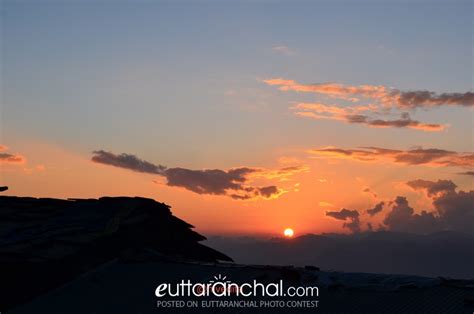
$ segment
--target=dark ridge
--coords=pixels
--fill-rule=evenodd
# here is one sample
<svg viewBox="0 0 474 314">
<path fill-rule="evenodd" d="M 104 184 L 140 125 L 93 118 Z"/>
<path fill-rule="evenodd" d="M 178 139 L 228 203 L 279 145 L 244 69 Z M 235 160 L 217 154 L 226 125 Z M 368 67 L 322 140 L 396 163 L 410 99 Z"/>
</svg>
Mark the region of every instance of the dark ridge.
<svg viewBox="0 0 474 314">
<path fill-rule="evenodd" d="M 189 260 L 210 262 L 233 261 L 229 257 L 198 242 L 207 238 L 192 230 L 193 226 L 172 215 L 168 205 L 149 199 L 137 197 L 103 197 L 99 199 L 61 199 L 0 196 L 0 277 L 2 281 L 0 288 L 0 309 L 7 309 L 27 301 L 54 288 L 62 285 L 82 274 L 95 268 L 99 265 L 124 255 L 150 249 L 164 256 Z"/>
</svg>

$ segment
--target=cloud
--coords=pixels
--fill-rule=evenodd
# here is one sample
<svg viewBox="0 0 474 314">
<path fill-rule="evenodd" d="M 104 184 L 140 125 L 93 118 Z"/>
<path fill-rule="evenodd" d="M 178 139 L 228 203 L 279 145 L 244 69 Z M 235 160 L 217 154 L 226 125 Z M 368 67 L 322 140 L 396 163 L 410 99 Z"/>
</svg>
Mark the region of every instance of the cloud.
<svg viewBox="0 0 474 314">
<path fill-rule="evenodd" d="M 294 55 L 295 53 L 295 51 L 289 47 L 285 45 L 279 45 L 272 47 L 272 50 L 278 53 L 286 55 Z"/>
<path fill-rule="evenodd" d="M 266 198 L 270 198 L 274 195 L 276 195 L 281 192 L 280 191 L 277 186 L 269 186 L 265 187 L 257 188 L 258 193 L 264 197 Z"/>
<path fill-rule="evenodd" d="M 4 151 L 8 150 L 8 147 L 0 144 L 0 164 L 23 164 L 27 161 L 25 157 L 21 155 L 8 153 L 4 152 Z"/>
<path fill-rule="evenodd" d="M 167 184 L 170 186 L 183 187 L 196 193 L 201 194 L 209 194 L 222 195 L 226 193 L 226 190 L 242 190 L 242 183 L 246 180 L 245 176 L 255 170 L 248 168 L 238 168 L 225 171 L 216 169 L 208 170 L 193 170 L 181 168 L 170 168 L 163 173 L 167 180 Z"/>
<path fill-rule="evenodd" d="M 456 186 L 452 181 L 448 180 L 429 181 L 427 180 L 415 180 L 407 182 L 407 185 L 416 190 L 424 190 L 428 196 L 433 200 L 433 205 L 441 223 L 446 229 L 460 231 L 470 233 L 474 233 L 474 229 L 472 227 L 474 224 L 474 190 L 468 191 L 456 191 Z"/>
<path fill-rule="evenodd" d="M 387 88 L 383 86 L 364 85 L 358 86 L 351 86 L 334 83 L 303 84 L 300 84 L 293 80 L 289 80 L 280 78 L 275 78 L 273 79 L 268 79 L 263 81 L 265 84 L 273 86 L 279 86 L 279 90 L 284 91 L 306 92 L 315 93 L 326 95 L 332 97 L 355 101 L 359 100 L 353 96 L 361 96 L 371 98 L 382 98 L 389 92 Z"/>
<path fill-rule="evenodd" d="M 194 170 L 178 167 L 174 168 L 170 168 L 161 165 L 157 165 L 139 158 L 134 155 L 122 153 L 123 154 L 116 154 L 101 150 L 93 151 L 92 161 L 98 163 L 109 165 L 142 173 L 146 173 L 158 175 L 166 178 L 168 186 L 184 188 L 198 194 L 225 195 L 234 199 L 243 200 L 259 198 L 270 199 L 276 198 L 286 192 L 276 186 L 255 187 L 247 185 L 250 176 L 263 171 L 263 169 L 243 167 L 226 170 L 214 169 Z M 294 169 L 287 169 L 283 168 L 281 174 L 286 176 L 288 172 L 294 171 Z"/>
<path fill-rule="evenodd" d="M 406 197 L 398 196 L 391 202 L 392 207 L 383 221 L 390 231 L 397 231 L 427 234 L 446 230 L 474 234 L 474 230 L 472 227 L 474 223 L 474 191 L 456 191 L 457 186 L 450 180 L 443 180 L 433 181 L 419 179 L 406 182 L 406 184 L 414 190 L 423 190 L 432 201 L 434 211 L 429 212 L 424 210 L 419 214 L 415 213 L 414 209 L 410 206 Z"/>
<path fill-rule="evenodd" d="M 408 112 L 402 113 L 399 119 L 383 119 L 371 117 L 365 114 L 360 113 L 375 110 L 374 106 L 362 106 L 342 107 L 334 105 L 327 105 L 320 103 L 300 103 L 290 108 L 296 116 L 305 117 L 317 120 L 334 120 L 352 124 L 362 124 L 370 127 L 379 128 L 387 128 L 391 127 L 398 128 L 407 128 L 424 131 L 435 132 L 444 130 L 447 126 L 445 125 L 429 123 L 423 123 L 417 120 L 412 120 Z"/>
<path fill-rule="evenodd" d="M 449 105 L 454 105 L 470 107 L 470 106 L 474 106 L 474 92 L 458 93 L 447 93 L 437 94 L 433 92 L 429 91 L 410 91 L 404 92 L 398 91 L 394 91 L 394 97 L 396 98 L 396 102 L 399 106 L 404 107 L 414 108 L 419 107 L 427 107 Z"/>
<path fill-rule="evenodd" d="M 423 211 L 419 214 L 415 214 L 413 208 L 409 206 L 407 199 L 401 196 L 397 196 L 395 200 L 391 203 L 393 204 L 391 211 L 388 213 L 383 222 L 391 231 L 407 232 L 428 234 L 440 230 L 440 223 L 438 218 L 434 214 Z"/>
<path fill-rule="evenodd" d="M 332 158 L 347 159 L 365 162 L 389 162 L 408 165 L 423 165 L 439 167 L 442 166 L 465 167 L 474 167 L 474 153 L 462 153 L 434 148 L 425 149 L 421 148 L 417 148 L 406 150 L 387 149 L 378 147 L 363 147 L 359 149 L 346 149 L 329 147 L 325 148 L 310 150 L 309 153 L 321 157 Z"/>
<path fill-rule="evenodd" d="M 382 128 L 387 128 L 391 127 L 400 128 L 409 128 L 419 130 L 433 132 L 443 131 L 446 127 L 445 125 L 429 123 L 423 123 L 417 120 L 412 120 L 408 113 L 403 113 L 399 119 L 391 120 L 373 119 L 368 116 L 364 115 L 353 115 L 345 117 L 348 123 L 364 124 L 371 127 Z"/>
<path fill-rule="evenodd" d="M 286 181 L 290 180 L 290 178 L 296 174 L 301 173 L 305 173 L 310 170 L 308 166 L 304 165 L 297 165 L 295 166 L 288 166 L 278 169 L 258 169 L 259 171 L 253 172 L 250 176 L 254 178 L 276 179 L 279 181 Z"/>
<path fill-rule="evenodd" d="M 377 198 L 378 197 L 376 193 L 372 191 L 369 187 L 365 187 L 367 188 L 364 188 L 362 192 L 367 193 L 374 197 L 375 198 Z"/>
<path fill-rule="evenodd" d="M 351 124 L 359 124 L 375 128 L 405 128 L 429 132 L 437 132 L 445 130 L 449 125 L 435 123 L 427 123 L 411 118 L 409 113 L 404 111 L 416 109 L 420 107 L 425 108 L 438 107 L 447 105 L 452 106 L 470 107 L 474 106 L 474 93 L 470 92 L 462 93 L 443 93 L 439 94 L 429 91 L 402 91 L 380 85 L 363 85 L 355 86 L 331 83 L 301 84 L 295 81 L 281 78 L 271 78 L 262 81 L 268 85 L 277 86 L 280 91 L 291 91 L 307 93 L 313 93 L 335 99 L 341 99 L 350 103 L 343 106 L 318 103 L 301 103 L 291 108 L 296 116 L 319 120 L 323 119 L 339 121 Z M 394 114 L 399 115 L 399 118 L 387 117 Z"/>
<path fill-rule="evenodd" d="M 323 201 L 321 201 L 317 204 L 321 207 L 334 207 L 335 205 L 329 202 Z"/>
<path fill-rule="evenodd" d="M 338 98 L 353 101 L 359 101 L 358 97 L 362 97 L 377 101 L 386 106 L 391 106 L 401 108 L 434 107 L 447 105 L 452 106 L 462 106 L 469 107 L 474 106 L 474 92 L 456 93 L 445 93 L 437 94 L 431 91 L 402 91 L 379 85 L 367 85 L 353 86 L 334 83 L 301 84 L 293 80 L 289 80 L 280 78 L 268 79 L 263 81 L 270 86 L 278 86 L 279 90 L 286 91 L 307 92 L 325 95 L 334 98 Z"/>
<path fill-rule="evenodd" d="M 359 212 L 355 210 L 349 210 L 345 208 L 344 208 L 339 211 L 326 211 L 326 216 L 329 216 L 338 220 L 342 220 L 345 221 L 349 220 L 349 222 L 345 222 L 343 225 L 344 228 L 348 228 L 350 230 L 354 233 L 360 232 L 360 227 Z"/>
<path fill-rule="evenodd" d="M 436 182 L 420 179 L 416 179 L 418 180 L 408 181 L 406 184 L 415 190 L 425 190 L 428 196 L 429 197 L 433 197 L 437 196 L 441 194 L 450 193 L 454 192 L 457 187 L 451 180 L 439 180 Z"/>
<path fill-rule="evenodd" d="M 383 223 L 387 230 L 399 232 L 405 232 L 421 234 L 428 234 L 443 231 L 449 231 L 460 232 L 474 235 L 474 230 L 472 227 L 474 224 L 474 190 L 468 191 L 456 191 L 457 186 L 450 180 L 443 180 L 433 181 L 419 179 L 406 182 L 407 185 L 414 190 L 420 190 L 425 192 L 432 202 L 433 210 L 428 211 L 424 210 L 418 213 L 410 206 L 406 197 L 402 196 L 398 196 L 393 200 L 387 204 L 380 202 L 370 209 L 365 211 L 372 217 L 381 212 L 386 204 L 389 209 L 383 221 Z M 349 210 L 344 208 L 339 211 L 327 211 L 326 215 L 342 221 L 350 221 L 344 223 L 343 227 L 350 229 L 353 232 L 359 232 L 361 228 L 360 213 L 356 210 Z M 367 222 L 368 232 L 373 232 L 371 221 Z"/>
<path fill-rule="evenodd" d="M 378 203 L 372 208 L 367 210 L 367 213 L 371 216 L 373 216 L 382 211 L 385 204 L 383 201 Z"/>
<path fill-rule="evenodd" d="M 111 165 L 117 167 L 123 168 L 138 172 L 154 174 L 163 175 L 164 171 L 166 170 L 166 166 L 156 165 L 151 163 L 140 159 L 133 155 L 124 153 L 117 155 L 103 150 L 93 151 L 94 156 L 92 158 L 93 162 Z"/>
<path fill-rule="evenodd" d="M 474 171 L 468 171 L 459 173 L 457 173 L 461 175 L 474 176 Z"/>
<path fill-rule="evenodd" d="M 349 210 L 344 208 L 339 211 L 326 211 L 326 215 L 334 218 L 340 220 L 345 220 L 349 218 L 354 218 L 359 217 L 359 213 L 355 210 Z"/>
</svg>

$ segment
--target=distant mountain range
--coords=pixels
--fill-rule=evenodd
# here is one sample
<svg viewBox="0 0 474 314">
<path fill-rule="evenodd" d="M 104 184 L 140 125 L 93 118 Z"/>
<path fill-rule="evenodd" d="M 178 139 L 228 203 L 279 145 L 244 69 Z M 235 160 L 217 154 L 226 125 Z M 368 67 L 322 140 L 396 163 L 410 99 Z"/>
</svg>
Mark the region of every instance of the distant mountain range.
<svg viewBox="0 0 474 314">
<path fill-rule="evenodd" d="M 310 234 L 291 239 L 276 238 L 267 240 L 247 237 L 209 237 L 206 244 L 220 251 L 231 253 L 236 262 L 250 264 L 309 265 L 316 265 L 322 269 L 329 270 L 416 275 L 433 277 L 442 276 L 456 278 L 474 279 L 474 237 L 470 235 L 456 232 L 442 232 L 426 235 L 422 235 L 397 232 L 379 231 L 347 235 L 343 234 Z"/>
</svg>

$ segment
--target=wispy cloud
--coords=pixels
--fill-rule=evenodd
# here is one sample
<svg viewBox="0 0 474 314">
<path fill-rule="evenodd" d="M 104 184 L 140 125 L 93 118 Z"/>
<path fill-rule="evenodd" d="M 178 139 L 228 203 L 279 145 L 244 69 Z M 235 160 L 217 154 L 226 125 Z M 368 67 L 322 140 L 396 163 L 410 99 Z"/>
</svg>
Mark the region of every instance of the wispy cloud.
<svg viewBox="0 0 474 314">
<path fill-rule="evenodd" d="M 360 97 L 366 98 L 378 101 L 385 105 L 403 108 L 429 107 L 449 105 L 450 106 L 465 106 L 467 107 L 474 106 L 474 92 L 456 93 L 444 93 L 438 94 L 431 91 L 403 91 L 379 85 L 365 85 L 353 86 L 334 83 L 301 84 L 293 80 L 278 78 L 263 80 L 267 85 L 278 86 L 280 90 L 285 91 L 307 92 L 321 94 L 331 97 L 354 101 L 358 101 Z"/>
<path fill-rule="evenodd" d="M 391 127 L 400 128 L 406 128 L 434 132 L 444 130 L 447 126 L 445 125 L 429 123 L 423 123 L 417 120 L 412 120 L 409 114 L 405 112 L 397 119 L 387 119 L 375 118 L 363 113 L 364 112 L 369 112 L 377 109 L 375 105 L 343 107 L 334 105 L 327 105 L 320 103 L 301 103 L 291 107 L 295 115 L 318 120 L 324 119 L 329 120 L 334 120 L 354 124 L 361 124 L 376 128 L 387 128 Z"/>
<path fill-rule="evenodd" d="M 340 121 L 352 124 L 359 124 L 375 128 L 405 128 L 433 132 L 442 131 L 449 126 L 445 124 L 423 122 L 412 118 L 408 111 L 420 107 L 427 108 L 443 106 L 457 106 L 470 107 L 474 106 L 474 93 L 470 92 L 460 93 L 443 93 L 439 94 L 429 91 L 402 91 L 380 85 L 362 85 L 356 86 L 331 83 L 301 84 L 295 81 L 281 78 L 273 78 L 262 81 L 268 85 L 277 86 L 280 91 L 291 91 L 305 93 L 313 93 L 335 99 L 341 99 L 350 103 L 345 105 L 339 105 L 319 103 L 300 103 L 290 108 L 296 116 L 310 118 L 318 120 L 322 119 Z M 393 115 L 398 116 L 394 119 Z"/>
<path fill-rule="evenodd" d="M 442 166 L 469 167 L 474 167 L 474 153 L 462 153 L 434 148 L 422 149 L 424 148 L 418 148 L 407 150 L 403 150 L 389 149 L 377 147 L 363 147 L 359 149 L 346 149 L 330 147 L 326 148 L 315 149 L 308 151 L 313 155 L 325 158 L 334 158 L 347 159 L 365 162 L 390 162 L 409 165 L 424 165 L 437 167 Z"/>
<path fill-rule="evenodd" d="M 281 54 L 288 55 L 288 56 L 293 55 L 296 53 L 295 50 L 285 45 L 277 45 L 273 47 L 272 48 L 273 51 Z"/>
</svg>

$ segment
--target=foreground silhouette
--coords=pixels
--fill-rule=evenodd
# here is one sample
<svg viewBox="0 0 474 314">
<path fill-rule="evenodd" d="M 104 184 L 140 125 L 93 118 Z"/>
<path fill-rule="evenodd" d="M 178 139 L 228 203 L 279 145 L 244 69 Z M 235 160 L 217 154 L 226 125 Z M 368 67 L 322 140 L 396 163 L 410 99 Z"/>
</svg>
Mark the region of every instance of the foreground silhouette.
<svg viewBox="0 0 474 314">
<path fill-rule="evenodd" d="M 198 243 L 206 238 L 193 231 L 191 225 L 173 216 L 168 205 L 150 199 L 135 197 L 105 197 L 98 199 L 58 199 L 0 196 L 0 309 L 14 314 L 29 313 L 155 313 L 170 312 L 207 313 L 211 312 L 242 313 L 357 313 L 471 313 L 474 309 L 474 281 L 410 276 L 324 271 L 315 266 L 298 267 L 288 266 L 258 266 L 233 264 L 231 257 Z M 320 288 L 318 308 L 236 308 L 210 309 L 205 307 L 191 308 L 157 308 L 157 298 L 154 293 L 158 284 L 169 282 L 173 283 L 189 279 L 195 282 L 212 282 L 217 275 L 237 283 L 261 282 L 270 283 L 280 280 L 294 287 L 315 286 Z M 250 301 L 259 299 L 238 297 L 242 300 Z M 282 300 L 297 301 L 283 296 Z"/>
<path fill-rule="evenodd" d="M 227 256 L 198 242 L 207 239 L 192 230 L 193 226 L 173 216 L 168 205 L 150 199 L 135 197 L 103 197 L 99 199 L 76 199 L 68 200 L 39 198 L 0 196 L 0 271 L 2 284 L 0 286 L 0 309 L 6 309 L 16 304 L 25 302 L 35 296 L 66 283 L 80 274 L 91 270 L 103 263 L 124 255 L 133 255 L 135 251 L 146 248 L 171 257 L 201 261 L 233 261 Z"/>
</svg>

